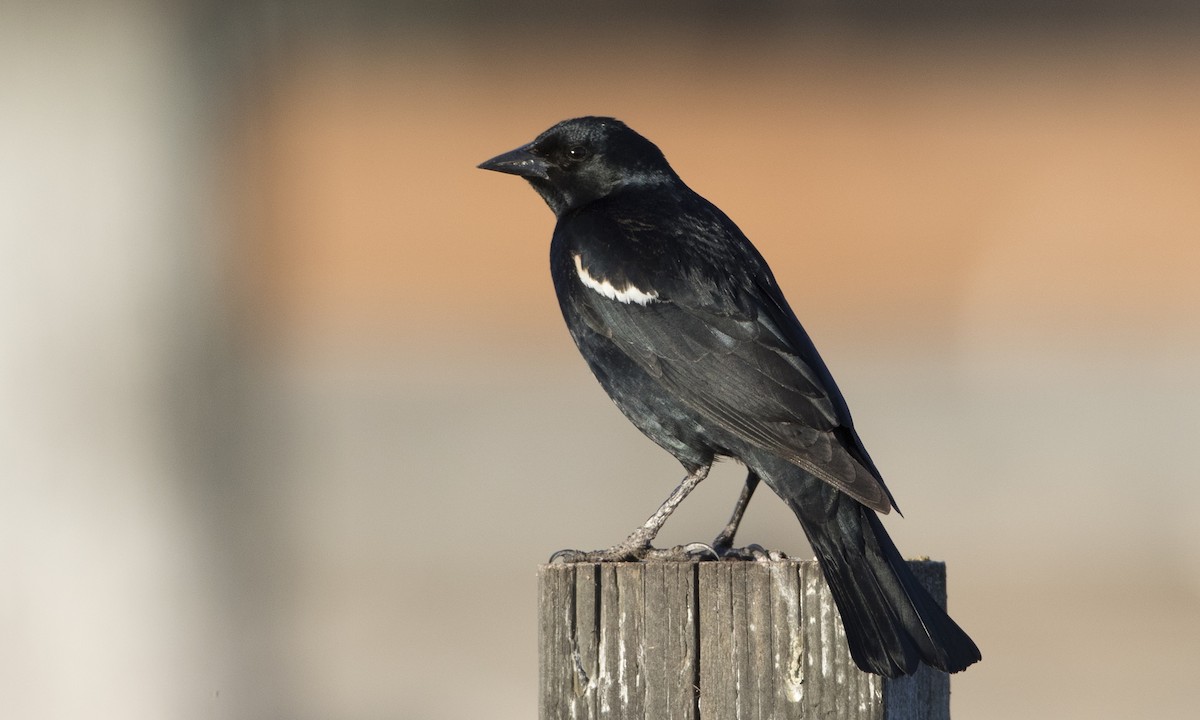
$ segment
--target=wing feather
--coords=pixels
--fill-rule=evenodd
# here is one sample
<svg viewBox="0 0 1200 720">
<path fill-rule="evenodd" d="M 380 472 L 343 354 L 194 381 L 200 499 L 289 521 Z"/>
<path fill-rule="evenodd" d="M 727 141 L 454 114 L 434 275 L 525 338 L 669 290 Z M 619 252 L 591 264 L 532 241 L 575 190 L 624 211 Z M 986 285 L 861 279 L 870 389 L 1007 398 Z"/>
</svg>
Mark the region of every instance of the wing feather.
<svg viewBox="0 0 1200 720">
<path fill-rule="evenodd" d="M 584 315 L 592 329 L 608 337 L 624 353 L 661 382 L 665 392 L 747 442 L 785 458 L 879 512 L 889 512 L 893 504 L 880 478 L 843 446 L 839 431 L 843 419 L 818 373 L 786 340 L 787 336 L 764 310 L 751 313 L 723 308 L 721 313 L 665 298 L 645 307 L 597 299 L 589 301 L 590 311 Z"/>
<path fill-rule="evenodd" d="M 855 431 L 844 399 L 808 336 L 787 305 L 763 259 L 729 219 L 699 196 L 690 195 L 688 212 L 673 217 L 670 225 L 661 224 L 661 204 L 681 201 L 679 197 L 637 193 L 611 197 L 559 221 L 552 244 L 556 287 L 587 327 L 605 338 L 661 384 L 664 392 L 747 443 L 784 458 L 878 511 L 887 513 L 895 504 Z M 651 302 L 624 302 L 596 291 L 592 286 L 606 282 L 614 288 L 635 288 Z M 593 284 L 586 287 L 579 275 L 584 268 Z"/>
</svg>

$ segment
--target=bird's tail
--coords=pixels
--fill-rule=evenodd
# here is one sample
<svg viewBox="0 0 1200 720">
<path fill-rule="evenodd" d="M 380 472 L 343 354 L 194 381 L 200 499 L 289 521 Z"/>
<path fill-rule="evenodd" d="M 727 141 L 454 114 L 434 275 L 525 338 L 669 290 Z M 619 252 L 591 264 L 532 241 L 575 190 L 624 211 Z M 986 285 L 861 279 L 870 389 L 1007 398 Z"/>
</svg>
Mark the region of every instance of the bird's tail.
<svg viewBox="0 0 1200 720">
<path fill-rule="evenodd" d="M 851 654 L 857 665 L 865 671 L 891 677 L 914 673 L 921 661 L 946 672 L 959 672 L 982 658 L 977 646 L 920 584 L 886 532 L 875 512 L 814 478 L 807 477 L 801 483 L 787 483 L 780 494 L 799 517 L 820 564 L 842 618 Z M 801 484 L 807 492 L 793 493 Z"/>
</svg>

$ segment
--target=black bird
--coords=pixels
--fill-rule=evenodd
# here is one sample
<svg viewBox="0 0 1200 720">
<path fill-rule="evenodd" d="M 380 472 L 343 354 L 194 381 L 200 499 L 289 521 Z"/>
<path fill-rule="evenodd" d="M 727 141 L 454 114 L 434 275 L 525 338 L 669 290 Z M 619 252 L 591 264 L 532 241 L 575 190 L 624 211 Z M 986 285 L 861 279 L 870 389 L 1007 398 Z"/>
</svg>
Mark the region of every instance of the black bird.
<svg viewBox="0 0 1200 720">
<path fill-rule="evenodd" d="M 566 325 L 588 365 L 617 406 L 638 429 L 681 461 L 688 475 L 657 512 L 623 542 L 607 550 L 570 554 L 571 559 L 597 561 L 639 559 L 652 554 L 651 541 L 674 508 L 707 474 L 716 457 L 735 458 L 748 468 L 748 478 L 729 524 L 713 543 L 717 554 L 728 554 L 743 511 L 760 478 L 793 509 L 816 553 L 842 617 L 852 656 L 862 670 L 892 677 L 915 672 L 921 660 L 946 672 L 958 672 L 982 658 L 977 646 L 918 583 L 876 516 L 897 506 L 855 430 L 845 400 L 810 339 L 789 306 L 762 256 L 726 214 L 684 184 L 657 146 L 616 119 L 585 116 L 556 124 L 526 145 L 482 163 L 479 168 L 523 176 L 557 216 L 550 252 L 553 281 Z"/>
</svg>

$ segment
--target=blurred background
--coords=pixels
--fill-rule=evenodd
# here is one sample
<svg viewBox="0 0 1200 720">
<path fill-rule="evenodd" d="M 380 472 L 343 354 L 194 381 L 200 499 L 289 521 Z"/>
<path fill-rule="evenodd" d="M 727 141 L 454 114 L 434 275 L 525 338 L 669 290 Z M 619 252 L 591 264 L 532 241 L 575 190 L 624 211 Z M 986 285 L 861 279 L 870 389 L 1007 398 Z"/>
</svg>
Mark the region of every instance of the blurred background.
<svg viewBox="0 0 1200 720">
<path fill-rule="evenodd" d="M 557 549 L 607 547 L 644 520 L 683 475 L 674 461 L 631 428 L 597 387 L 563 329 L 546 268 L 552 216 L 525 183 L 473 167 L 575 114 L 614 114 L 659 144 L 687 183 L 727 211 L 763 251 L 849 399 L 861 433 L 907 516 L 886 519 L 901 551 L 948 561 L 952 613 L 984 649 L 984 663 L 953 679 L 955 718 L 1193 717 L 1200 634 L 1200 377 L 1200 13 L 1192 2 L 687 3 L 134 1 L 5 2 L 0 6 L 0 713 L 9 718 L 517 719 L 533 717 L 536 702 L 535 567 Z M 741 485 L 740 468 L 724 464 L 665 527 L 663 544 L 710 539 L 722 525 Z M 768 492 L 753 503 L 741 539 L 807 555 L 799 526 Z"/>
</svg>

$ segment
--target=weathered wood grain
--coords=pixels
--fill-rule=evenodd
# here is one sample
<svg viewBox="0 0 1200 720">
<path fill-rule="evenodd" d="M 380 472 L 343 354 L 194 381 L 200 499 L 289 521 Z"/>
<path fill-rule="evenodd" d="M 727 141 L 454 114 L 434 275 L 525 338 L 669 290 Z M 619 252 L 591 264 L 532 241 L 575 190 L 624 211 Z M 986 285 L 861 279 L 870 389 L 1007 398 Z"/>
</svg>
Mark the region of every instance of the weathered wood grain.
<svg viewBox="0 0 1200 720">
<path fill-rule="evenodd" d="M 798 718 L 834 718 L 846 720 L 949 720 L 949 677 L 926 666 L 911 677 L 891 680 L 859 671 L 849 656 L 839 615 L 815 561 L 786 560 L 767 562 L 660 562 L 601 564 L 584 563 L 544 565 L 539 570 L 540 719 L 545 720 L 613 720 L 618 719 L 689 720 L 788 720 Z M 945 602 L 945 564 L 915 560 L 909 564 L 937 600 Z"/>
</svg>

